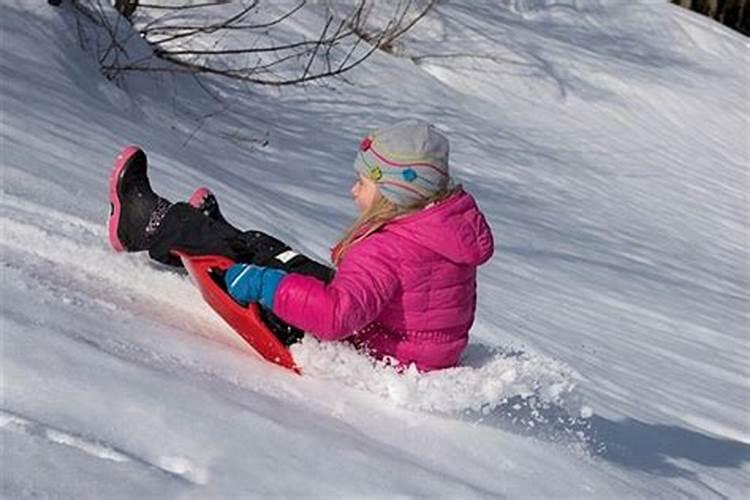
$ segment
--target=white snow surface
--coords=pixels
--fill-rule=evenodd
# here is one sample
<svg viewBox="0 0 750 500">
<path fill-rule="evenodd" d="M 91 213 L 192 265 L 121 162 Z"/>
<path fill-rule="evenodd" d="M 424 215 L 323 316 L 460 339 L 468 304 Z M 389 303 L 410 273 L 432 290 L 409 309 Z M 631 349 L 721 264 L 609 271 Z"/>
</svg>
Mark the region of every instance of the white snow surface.
<svg viewBox="0 0 750 500">
<path fill-rule="evenodd" d="M 5 498 L 746 498 L 750 495 L 748 191 L 750 88 L 747 39 L 705 18 L 660 1 L 443 1 L 397 46 L 397 56 L 379 52 L 344 77 L 298 87 L 257 87 L 217 78 L 131 72 L 109 81 L 99 70 L 97 29 L 71 9 L 22 0 L 0 1 L 1 312 L 0 495 Z M 295 375 L 259 360 L 203 302 L 188 277 L 152 264 L 144 254 L 114 254 L 106 238 L 108 173 L 120 147 L 138 143 L 148 152 L 154 189 L 172 200 L 184 199 L 199 185 L 211 187 L 231 221 L 244 228 L 267 231 L 321 261 L 355 213 L 348 191 L 354 176 L 351 165 L 359 139 L 374 127 L 415 115 L 434 122 L 450 134 L 454 174 L 477 199 L 496 235 L 496 255 L 479 273 L 479 303 L 471 343 L 460 367 L 430 374 L 402 373 L 371 361 L 342 344 L 319 342 L 309 336 L 292 350 L 305 374 Z M 291 40 L 320 29 L 324 2 L 310 2 L 278 36 Z M 148 46 L 132 35 L 125 44 L 133 58 L 148 53 Z M 269 16 L 295 4 L 284 0 L 266 8 Z M 214 42 L 226 48 L 237 42 L 228 37 Z"/>
</svg>

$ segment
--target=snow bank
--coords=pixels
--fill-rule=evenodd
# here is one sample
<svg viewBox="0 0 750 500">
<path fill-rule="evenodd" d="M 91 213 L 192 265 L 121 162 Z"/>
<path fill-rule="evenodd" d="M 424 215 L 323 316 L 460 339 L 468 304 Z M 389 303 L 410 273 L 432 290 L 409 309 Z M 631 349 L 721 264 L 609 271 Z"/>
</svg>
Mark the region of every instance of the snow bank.
<svg viewBox="0 0 750 500">
<path fill-rule="evenodd" d="M 223 80 L 185 75 L 123 74 L 110 81 L 99 72 L 98 34 L 83 31 L 71 9 L 6 0 L 0 18 L 0 169 L 0 262 L 2 270 L 0 404 L 1 496 L 12 498 L 60 496 L 74 498 L 388 497 L 455 498 L 744 498 L 750 490 L 750 429 L 747 421 L 748 381 L 747 110 L 747 40 L 705 19 L 661 2 L 443 2 L 399 44 L 398 57 L 379 52 L 343 79 L 294 89 L 254 88 Z M 299 378 L 258 360 L 208 308 L 185 276 L 153 267 L 143 255 L 117 255 L 108 250 L 106 234 L 108 169 L 120 147 L 137 142 L 149 153 L 153 186 L 169 199 L 183 199 L 201 184 L 218 194 L 224 212 L 237 226 L 268 231 L 320 260 L 354 214 L 348 194 L 354 150 L 365 131 L 408 115 L 430 119 L 450 133 L 454 173 L 478 199 L 497 237 L 497 255 L 479 274 L 477 318 L 470 348 L 460 368 L 424 375 L 375 364 L 344 346 L 307 340 L 293 349 L 307 375 Z M 277 36 L 288 40 L 319 29 L 325 5 L 311 2 L 311 10 Z M 142 41 L 130 37 L 130 54 L 144 54 Z M 273 10 L 297 4 L 286 0 L 273 3 Z M 218 45 L 231 48 L 231 36 Z"/>
</svg>

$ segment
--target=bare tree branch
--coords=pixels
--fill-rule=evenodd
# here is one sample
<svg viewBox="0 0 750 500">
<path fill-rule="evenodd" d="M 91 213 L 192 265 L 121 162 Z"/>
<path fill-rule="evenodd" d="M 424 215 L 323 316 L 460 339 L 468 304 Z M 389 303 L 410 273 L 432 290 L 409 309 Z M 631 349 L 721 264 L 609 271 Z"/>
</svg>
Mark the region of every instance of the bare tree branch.
<svg viewBox="0 0 750 500">
<path fill-rule="evenodd" d="M 211 8 L 231 4 L 228 0 L 217 0 L 166 6 L 154 4 L 139 3 L 137 12 L 130 20 L 139 31 L 135 32 L 148 42 L 152 50 L 152 56 L 129 61 L 124 43 L 118 35 L 120 17 L 113 26 L 101 0 L 77 0 L 88 7 L 84 9 L 90 18 L 107 30 L 111 38 L 109 44 L 100 54 L 100 64 L 107 75 L 116 75 L 122 72 L 166 72 L 219 75 L 255 84 L 282 86 L 298 84 L 339 75 L 359 65 L 377 49 L 390 50 L 397 39 L 415 26 L 429 11 L 438 0 L 430 0 L 426 7 L 414 12 L 413 0 L 400 1 L 390 16 L 379 23 L 367 23 L 372 6 L 369 0 L 358 0 L 350 14 L 342 18 L 330 9 L 317 36 L 279 44 L 271 42 L 257 43 L 266 35 L 270 41 L 274 29 L 288 22 L 306 6 L 307 1 L 303 0 L 270 19 L 253 22 L 250 17 L 259 13 L 260 0 L 250 0 L 227 14 L 202 24 L 193 20 L 182 23 L 176 18 L 186 11 L 199 9 L 209 13 Z M 231 48 L 221 48 L 219 44 L 225 35 L 250 33 L 249 41 Z M 154 12 L 167 12 L 162 15 L 152 16 Z"/>
<path fill-rule="evenodd" d="M 147 8 L 157 10 L 184 10 L 200 8 L 209 7 L 231 3 L 232 0 L 218 0 L 214 2 L 209 2 L 198 4 L 193 4 L 174 6 L 169 5 L 149 4 L 140 3 L 139 6 L 142 8 Z"/>
</svg>

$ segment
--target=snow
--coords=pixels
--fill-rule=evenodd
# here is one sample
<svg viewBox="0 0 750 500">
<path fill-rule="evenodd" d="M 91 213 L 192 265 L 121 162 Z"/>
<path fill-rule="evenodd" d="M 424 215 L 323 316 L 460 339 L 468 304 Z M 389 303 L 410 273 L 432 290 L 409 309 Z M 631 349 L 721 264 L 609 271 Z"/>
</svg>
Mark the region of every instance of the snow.
<svg viewBox="0 0 750 500">
<path fill-rule="evenodd" d="M 744 498 L 750 494 L 749 356 L 748 175 L 750 106 L 747 39 L 705 18 L 660 1 L 593 1 L 442 2 L 402 41 L 395 56 L 379 52 L 343 78 L 297 88 L 248 87 L 228 80 L 136 73 L 111 81 L 102 76 L 96 63 L 97 31 L 82 20 L 83 41 L 72 9 L 3 0 L 0 21 L 1 255 L 0 490 L 2 497 L 127 498 L 345 497 L 538 498 Z M 477 198 L 496 234 L 496 257 L 480 270 L 478 317 L 462 367 L 424 375 L 374 364 L 343 345 L 307 339 L 293 350 L 306 375 L 299 377 L 262 362 L 205 305 L 186 276 L 158 267 L 141 254 L 114 254 L 106 244 L 107 178 L 114 156 L 125 144 L 141 144 L 149 155 L 153 186 L 170 199 L 185 199 L 196 186 L 210 186 L 232 223 L 271 233 L 320 260 L 355 213 L 348 193 L 354 148 L 368 129 L 411 115 L 433 120 L 450 134 L 455 175 Z M 279 37 L 318 32 L 323 6 L 312 2 Z M 134 58 L 148 50 L 136 37 L 126 45 Z M 283 11 L 287 3 L 278 1 L 266 14 Z"/>
</svg>

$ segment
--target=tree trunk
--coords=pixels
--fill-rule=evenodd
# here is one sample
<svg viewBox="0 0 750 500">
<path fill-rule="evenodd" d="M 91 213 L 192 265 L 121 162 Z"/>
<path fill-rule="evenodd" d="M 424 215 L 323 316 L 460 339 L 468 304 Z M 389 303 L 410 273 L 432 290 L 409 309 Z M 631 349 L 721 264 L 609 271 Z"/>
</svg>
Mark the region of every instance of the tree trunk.
<svg viewBox="0 0 750 500">
<path fill-rule="evenodd" d="M 133 14 L 138 6 L 139 0 L 115 0 L 115 9 L 122 15 L 129 20 Z"/>
<path fill-rule="evenodd" d="M 750 36 L 750 7 L 748 7 L 748 0 L 672 0 L 673 3 L 710 17 L 733 29 Z"/>
</svg>

